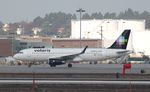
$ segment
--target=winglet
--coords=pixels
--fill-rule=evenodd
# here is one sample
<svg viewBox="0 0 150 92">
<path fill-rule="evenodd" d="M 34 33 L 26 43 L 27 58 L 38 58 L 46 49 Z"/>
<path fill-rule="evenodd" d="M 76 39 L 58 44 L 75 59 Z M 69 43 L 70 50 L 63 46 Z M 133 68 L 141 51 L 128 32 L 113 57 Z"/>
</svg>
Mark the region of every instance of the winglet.
<svg viewBox="0 0 150 92">
<path fill-rule="evenodd" d="M 87 45 L 80 54 L 86 53 L 85 52 L 88 47 Z"/>
</svg>

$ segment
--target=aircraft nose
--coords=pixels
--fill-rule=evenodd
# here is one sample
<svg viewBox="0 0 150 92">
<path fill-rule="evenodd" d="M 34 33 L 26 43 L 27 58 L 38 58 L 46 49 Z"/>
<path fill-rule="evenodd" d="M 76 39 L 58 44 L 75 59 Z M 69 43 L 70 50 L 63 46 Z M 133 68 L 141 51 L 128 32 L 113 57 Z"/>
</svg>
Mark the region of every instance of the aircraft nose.
<svg viewBox="0 0 150 92">
<path fill-rule="evenodd" d="M 19 58 L 18 54 L 16 54 L 12 57 L 15 59 L 18 59 Z"/>
</svg>

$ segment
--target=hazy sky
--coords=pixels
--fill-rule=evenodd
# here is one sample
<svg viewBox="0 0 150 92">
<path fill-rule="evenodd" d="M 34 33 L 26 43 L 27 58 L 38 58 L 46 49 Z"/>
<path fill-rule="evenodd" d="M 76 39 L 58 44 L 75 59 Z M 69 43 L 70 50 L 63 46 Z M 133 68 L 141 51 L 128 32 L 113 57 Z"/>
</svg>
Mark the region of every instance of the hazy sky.
<svg viewBox="0 0 150 92">
<path fill-rule="evenodd" d="M 142 12 L 145 10 L 149 12 L 150 12 L 150 0 L 0 0 L 0 21 L 5 22 L 15 22 L 24 20 L 27 21 L 32 21 L 35 17 L 39 16 L 43 17 L 47 13 L 53 12 L 57 12 L 61 11 L 67 13 L 76 13 L 76 10 L 80 8 L 80 7 L 86 10 L 87 13 L 100 12 L 104 13 L 107 12 L 114 12 L 119 13 L 117 12 L 123 11 L 129 8 L 130 8 L 134 10 Z"/>
</svg>

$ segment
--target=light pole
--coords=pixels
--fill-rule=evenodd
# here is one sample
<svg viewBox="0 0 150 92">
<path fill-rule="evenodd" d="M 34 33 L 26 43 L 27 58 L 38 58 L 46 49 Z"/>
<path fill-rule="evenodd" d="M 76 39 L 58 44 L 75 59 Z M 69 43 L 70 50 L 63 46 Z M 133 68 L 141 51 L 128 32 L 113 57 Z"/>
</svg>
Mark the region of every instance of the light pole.
<svg viewBox="0 0 150 92">
<path fill-rule="evenodd" d="M 103 31 L 104 31 L 103 24 L 104 22 L 106 25 L 107 30 L 106 28 L 105 30 L 109 31 L 108 30 L 108 23 L 111 23 L 109 21 L 105 22 L 107 20 L 103 20 L 105 21 L 102 21 L 100 28 L 101 34 L 101 48 L 105 47 L 104 46 L 104 42 Z M 107 24 L 106 24 L 106 23 L 107 23 Z"/>
<path fill-rule="evenodd" d="M 103 49 L 103 30 L 101 25 L 101 46 Z"/>
<path fill-rule="evenodd" d="M 82 12 L 84 12 L 86 11 L 81 8 L 80 8 L 77 10 L 75 11 L 80 13 L 80 49 L 82 47 L 81 42 L 81 22 Z"/>
<path fill-rule="evenodd" d="M 11 41 L 11 54 L 13 57 L 14 51 L 14 44 L 15 34 L 13 30 L 11 31 L 9 31 L 9 38 Z"/>
<path fill-rule="evenodd" d="M 125 22 L 122 22 L 122 30 L 126 29 L 124 27 Z"/>
</svg>

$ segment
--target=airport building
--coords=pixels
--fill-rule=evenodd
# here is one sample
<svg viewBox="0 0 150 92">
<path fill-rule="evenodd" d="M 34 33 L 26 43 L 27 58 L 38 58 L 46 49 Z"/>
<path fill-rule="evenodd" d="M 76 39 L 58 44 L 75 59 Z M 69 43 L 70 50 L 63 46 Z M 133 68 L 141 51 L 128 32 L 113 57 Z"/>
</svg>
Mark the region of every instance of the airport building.
<svg viewBox="0 0 150 92">
<path fill-rule="evenodd" d="M 91 20 L 82 20 L 81 23 L 82 24 L 81 27 L 81 38 L 86 39 L 100 39 L 101 37 L 101 33 L 102 31 L 104 35 L 102 36 L 109 38 L 107 37 L 111 38 L 115 36 L 109 36 L 109 34 L 115 33 L 121 31 L 121 32 L 125 29 L 129 29 L 137 31 L 145 31 L 145 20 L 124 20 L 120 19 L 120 20 L 115 19 L 117 20 L 111 19 L 106 19 L 98 20 L 95 19 Z M 78 20 L 72 20 L 71 23 L 71 38 L 80 38 L 80 21 Z"/>
<path fill-rule="evenodd" d="M 28 48 L 41 48 L 46 47 L 51 48 L 55 47 L 53 48 L 75 48 L 80 47 L 80 46 L 84 47 L 88 45 L 88 47 L 92 47 L 96 48 L 101 47 L 101 39 L 85 39 L 81 40 L 81 45 L 80 44 L 80 40 L 78 39 L 74 39 L 60 38 L 62 39 L 58 38 L 42 37 L 35 37 L 37 38 L 33 37 L 27 36 L 22 36 L 22 37 L 11 39 L 6 38 L 0 39 L 0 56 L 4 57 L 11 56 L 16 53 L 23 49 Z"/>
<path fill-rule="evenodd" d="M 120 19 L 120 20 L 115 19 L 117 20 L 111 19 L 106 19 L 98 20 L 95 19 L 91 20 L 82 20 L 81 23 L 82 24 L 81 27 L 81 38 L 86 39 L 100 39 L 101 37 L 101 33 L 102 31 L 104 35 L 102 36 L 106 37 L 110 37 L 109 34 L 115 33 L 121 31 L 121 32 L 125 29 L 129 29 L 137 31 L 145 31 L 145 20 L 124 20 Z M 72 20 L 71 23 L 71 38 L 80 38 L 80 20 Z M 111 37 L 113 37 L 112 35 Z"/>
<path fill-rule="evenodd" d="M 23 49 L 27 48 L 38 47 L 38 48 L 41 47 L 52 47 L 50 43 L 48 43 L 48 40 L 42 39 L 38 38 L 40 39 L 35 39 L 32 37 L 28 38 L 30 37 L 24 38 L 25 37 L 22 37 L 18 38 L 12 38 L 14 39 L 6 38 L 1 38 L 0 41 L 0 45 L 1 43 L 0 48 L 0 56 L 3 57 L 11 56 Z"/>
<path fill-rule="evenodd" d="M 1 57 L 5 56 L 3 57 L 12 55 L 12 47 L 11 49 L 12 45 L 12 40 L 10 39 L 0 39 L 0 55 Z"/>
<path fill-rule="evenodd" d="M 101 39 L 83 39 L 80 41 L 79 39 L 69 39 L 63 38 L 65 39 L 54 39 L 52 40 L 53 44 L 53 47 L 58 48 L 78 48 L 82 47 L 83 48 L 88 45 L 88 47 L 97 48 L 101 48 L 102 44 L 101 46 Z M 81 42 L 81 45 L 80 43 Z"/>
<path fill-rule="evenodd" d="M 100 20 L 95 19 L 91 20 L 82 20 L 81 23 L 81 38 L 84 39 L 102 39 L 103 41 L 103 47 L 107 47 L 111 45 L 114 41 L 123 31 L 123 30 L 127 29 L 131 29 L 133 31 L 143 31 L 147 30 L 145 28 L 145 20 L 131 20 L 115 19 L 116 20 L 112 19 L 102 19 Z M 80 20 L 72 20 L 71 23 L 71 38 L 78 39 L 80 38 Z"/>
<path fill-rule="evenodd" d="M 150 39 L 149 41 L 150 37 L 150 31 L 148 30 L 144 31 L 142 31 L 134 32 L 136 31 L 132 32 L 131 36 L 132 40 L 131 38 L 130 41 L 132 44 L 130 45 L 133 50 L 137 53 L 139 52 L 144 54 L 150 56 L 150 41 L 149 43 Z"/>
</svg>

